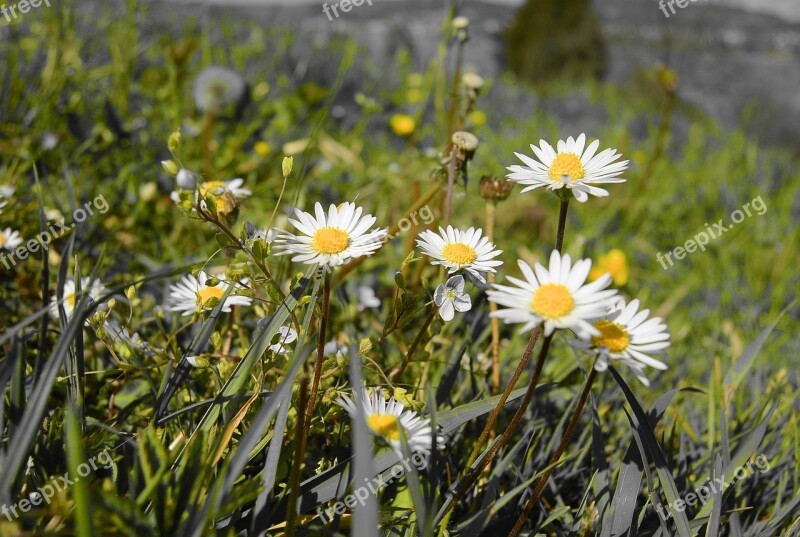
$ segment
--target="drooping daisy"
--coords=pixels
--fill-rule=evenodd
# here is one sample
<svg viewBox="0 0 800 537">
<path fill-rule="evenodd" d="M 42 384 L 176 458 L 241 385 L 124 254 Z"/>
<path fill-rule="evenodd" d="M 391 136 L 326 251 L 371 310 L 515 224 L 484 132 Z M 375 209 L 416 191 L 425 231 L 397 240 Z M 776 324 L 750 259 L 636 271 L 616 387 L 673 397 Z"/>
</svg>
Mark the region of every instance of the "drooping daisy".
<svg viewBox="0 0 800 537">
<path fill-rule="evenodd" d="M 640 301 L 636 299 L 626 305 L 624 301 L 618 301 L 609 314 L 593 323 L 599 334 L 586 341 L 571 341 L 574 347 L 585 349 L 590 349 L 596 353 L 597 359 L 594 366 L 597 371 L 606 371 L 610 361 L 618 361 L 628 366 L 636 377 L 646 386 L 651 385 L 643 371 L 645 366 L 666 370 L 668 366 L 651 355 L 663 355 L 666 348 L 670 346 L 670 335 L 667 331 L 667 327 L 658 316 L 648 320 L 649 308 L 638 312 Z"/>
<path fill-rule="evenodd" d="M 340 343 L 336 340 L 332 340 L 325 343 L 323 351 L 324 356 L 327 357 L 333 356 L 337 358 L 340 358 L 344 357 L 347 350 L 347 346 Z"/>
<path fill-rule="evenodd" d="M 96 280 L 90 286 L 91 277 L 83 277 L 80 282 L 81 292 L 81 296 L 76 296 L 76 287 L 74 279 L 70 278 L 64 282 L 62 307 L 63 306 L 67 321 L 72 318 L 75 307 L 83 294 L 88 293 L 92 301 L 97 301 L 108 290 Z M 59 310 L 57 297 L 55 293 L 51 299 L 50 312 L 51 316 L 55 318 L 59 318 Z M 87 304 L 87 306 L 91 304 L 90 300 Z"/>
<path fill-rule="evenodd" d="M 432 264 L 445 266 L 451 274 L 461 269 L 465 270 L 477 278 L 481 283 L 485 283 L 485 279 L 480 273 L 495 272 L 494 267 L 502 265 L 502 261 L 492 260 L 503 252 L 495 249 L 494 244 L 486 237 L 481 237 L 483 231 L 479 228 L 470 228 L 465 231 L 448 226 L 446 230 L 440 227 L 438 234 L 431 230 L 426 230 L 420 233 L 416 241 L 424 253 L 433 259 Z"/>
<path fill-rule="evenodd" d="M 20 236 L 19 232 L 10 228 L 6 228 L 0 231 L 0 247 L 9 250 L 15 250 L 19 245 L 23 243 L 23 240 Z"/>
<path fill-rule="evenodd" d="M 362 388 L 362 403 L 367 425 L 371 433 L 384 439 L 395 451 L 402 458 L 401 426 L 404 433 L 411 453 L 419 453 L 429 455 L 433 440 L 433 432 L 429 419 L 422 418 L 415 412 L 411 410 L 405 410 L 404 404 L 391 397 L 387 402 L 382 390 L 373 390 L 371 395 L 366 388 Z M 343 394 L 336 402 L 347 411 L 352 420 L 357 416 L 355 404 L 349 396 Z M 441 447 L 443 439 L 437 435 L 437 447 Z"/>
<path fill-rule="evenodd" d="M 591 185 L 597 184 L 626 182 L 620 175 L 627 169 L 629 160 L 616 162 L 621 156 L 615 149 L 606 149 L 596 154 L 599 144 L 597 139 L 585 148 L 586 138 L 582 133 L 576 140 L 570 137 L 565 141 L 559 140 L 556 150 L 544 140 L 540 140 L 540 146 L 530 145 L 537 159 L 518 153 L 514 153 L 525 165 L 513 165 L 506 168 L 513 173 L 507 175 L 510 180 L 526 185 L 522 192 L 544 187 L 551 191 L 563 188 L 570 189 L 579 202 L 587 201 L 589 194 L 600 197 L 608 196 L 608 191 Z"/>
<path fill-rule="evenodd" d="M 290 223 L 303 234 L 297 236 L 286 231 L 279 231 L 274 241 L 277 255 L 294 254 L 293 261 L 309 264 L 318 264 L 327 270 L 343 264 L 354 258 L 371 255 L 382 246 L 387 230 L 379 229 L 368 231 L 376 222 L 376 218 L 370 214 L 362 215 L 363 210 L 353 203 L 345 202 L 338 209 L 334 204 L 330 205 L 327 216 L 320 202 L 315 204 L 315 216 L 295 208 L 296 219 L 289 219 Z"/>
<path fill-rule="evenodd" d="M 197 187 L 198 195 L 203 198 L 209 195 L 213 195 L 218 208 L 223 213 L 229 212 L 234 208 L 226 206 L 230 203 L 226 194 L 230 195 L 237 201 L 241 201 L 252 195 L 252 191 L 242 187 L 244 180 L 240 178 L 236 178 L 225 181 L 211 181 L 201 182 Z M 180 195 L 178 191 L 173 191 L 170 196 L 176 204 L 180 204 Z"/>
<path fill-rule="evenodd" d="M 182 311 L 184 317 L 199 311 L 210 310 L 215 306 L 210 303 L 211 299 L 221 300 L 227 289 L 228 284 L 222 281 L 217 282 L 216 285 L 206 285 L 211 276 L 201 271 L 196 278 L 193 274 L 184 275 L 177 283 L 171 286 L 168 303 L 170 311 Z M 232 292 L 225 301 L 222 312 L 231 312 L 231 306 L 249 306 L 252 302 L 249 297 L 237 295 Z"/>
<path fill-rule="evenodd" d="M 298 334 L 296 330 L 288 326 L 282 326 L 278 328 L 278 334 L 279 338 L 277 342 L 267 347 L 276 354 L 283 356 L 289 353 L 291 349 L 286 346 L 297 340 Z"/>
<path fill-rule="evenodd" d="M 591 267 L 591 259 L 578 260 L 573 266 L 569 255 L 562 256 L 555 249 L 551 255 L 548 269 L 537 262 L 533 269 L 522 260 L 517 261 L 525 280 L 507 276 L 517 287 L 493 284 L 494 289 L 487 292 L 489 300 L 506 308 L 490 313 L 492 317 L 503 319 L 507 323 L 524 323 L 521 331 L 528 331 L 543 323 L 545 336 L 550 336 L 556 328 L 573 330 L 581 339 L 587 339 L 591 336 L 600 335 L 600 331 L 590 322 L 604 315 L 610 306 L 617 290 L 604 290 L 612 281 L 608 274 L 589 284 L 585 283 Z"/>
<path fill-rule="evenodd" d="M 465 290 L 465 281 L 462 275 L 457 275 L 449 278 L 445 284 L 440 284 L 436 289 L 434 293 L 434 302 L 439 309 L 439 313 L 442 319 L 447 322 L 453 319 L 455 311 L 464 312 L 471 310 L 471 300 L 469 295 Z"/>
<path fill-rule="evenodd" d="M 373 288 L 368 286 L 359 286 L 356 290 L 357 300 L 358 304 L 357 309 L 360 313 L 367 309 L 374 308 L 379 308 L 381 305 L 381 300 L 377 297 Z"/>
</svg>

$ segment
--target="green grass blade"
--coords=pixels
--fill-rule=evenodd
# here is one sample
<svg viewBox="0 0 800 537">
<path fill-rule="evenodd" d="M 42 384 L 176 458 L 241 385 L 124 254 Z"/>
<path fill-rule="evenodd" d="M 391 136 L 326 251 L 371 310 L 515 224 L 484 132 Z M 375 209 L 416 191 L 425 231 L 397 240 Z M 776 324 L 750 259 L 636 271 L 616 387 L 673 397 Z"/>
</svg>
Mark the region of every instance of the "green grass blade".
<svg viewBox="0 0 800 537">
<path fill-rule="evenodd" d="M 635 416 L 635 424 L 646 450 L 651 456 L 669 504 L 674 505 L 676 501 L 681 499 L 665 457 L 650 425 L 647 416 L 629 386 L 614 368 L 610 366 L 609 370 L 624 394 Z M 691 537 L 692 533 L 686 513 L 673 508 L 672 513 L 680 537 Z"/>
</svg>

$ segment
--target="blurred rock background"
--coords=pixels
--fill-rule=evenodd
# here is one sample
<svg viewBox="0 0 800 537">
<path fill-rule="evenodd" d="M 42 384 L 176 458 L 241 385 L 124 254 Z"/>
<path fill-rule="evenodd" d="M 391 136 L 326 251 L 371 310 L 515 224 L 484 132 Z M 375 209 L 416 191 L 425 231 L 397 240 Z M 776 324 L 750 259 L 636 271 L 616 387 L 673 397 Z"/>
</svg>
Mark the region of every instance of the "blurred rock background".
<svg viewBox="0 0 800 537">
<path fill-rule="evenodd" d="M 665 18 L 657 0 L 530 0 L 524 10 L 530 20 L 530 39 L 525 39 L 525 21 L 514 20 L 525 2 L 521 0 L 466 0 L 458 11 L 473 22 L 465 62 L 483 75 L 496 79 L 514 63 L 519 47 L 509 50 L 509 28 L 516 27 L 517 42 L 544 50 L 551 46 L 591 56 L 589 70 L 608 82 L 629 86 L 635 90 L 641 82 L 641 71 L 662 62 L 679 75 L 678 98 L 685 108 L 703 110 L 727 129 L 743 125 L 749 134 L 763 143 L 800 148 L 800 0 L 697 0 Z M 422 67 L 436 54 L 437 38 L 448 3 L 442 0 L 373 0 L 330 20 L 323 12 L 321 0 L 153 0 L 151 13 L 167 14 L 176 20 L 191 15 L 211 25 L 220 20 L 248 20 L 264 26 L 292 27 L 298 34 L 298 42 L 324 43 L 337 34 L 352 35 L 368 46 L 367 51 L 377 67 L 388 65 L 401 47 L 410 49 L 415 65 Z M 545 103 L 516 102 L 522 115 L 535 105 L 552 106 L 557 117 L 591 118 L 593 112 L 587 98 L 577 95 Z M 574 23 L 585 19 L 570 10 L 581 6 L 596 23 Z M 540 61 L 541 65 L 553 69 L 555 61 Z"/>
</svg>

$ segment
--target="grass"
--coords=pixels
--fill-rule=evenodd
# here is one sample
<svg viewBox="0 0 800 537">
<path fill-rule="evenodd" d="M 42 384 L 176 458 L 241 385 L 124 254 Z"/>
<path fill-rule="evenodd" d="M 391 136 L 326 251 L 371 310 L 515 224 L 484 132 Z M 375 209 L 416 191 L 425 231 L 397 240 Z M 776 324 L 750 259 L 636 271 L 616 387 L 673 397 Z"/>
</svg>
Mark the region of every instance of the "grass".
<svg viewBox="0 0 800 537">
<path fill-rule="evenodd" d="M 320 46 L 294 42 L 291 32 L 254 26 L 167 21 L 133 1 L 114 4 L 96 18 L 69 2 L 33 13 L 3 31 L 0 107 L 0 184 L 16 188 L 0 219 L 28 240 L 42 231 L 42 219 L 71 222 L 72 210 L 102 195 L 110 207 L 10 268 L 0 267 L 3 360 L 0 364 L 0 505 L 13 506 L 65 473 L 78 478 L 80 466 L 108 451 L 113 461 L 15 517 L 0 516 L 0 535 L 67 534 L 191 535 L 222 534 L 365 534 L 378 520 L 385 535 L 440 533 L 448 494 L 455 491 L 500 391 L 492 385 L 490 308 L 479 286 L 468 284 L 473 308 L 450 323 L 425 322 L 443 272 L 424 261 L 406 228 L 362 264 L 334 273 L 325 342 L 336 340 L 343 352 L 324 353 L 318 391 L 311 397 L 325 290 L 317 270 L 277 256 L 264 241 L 245 240 L 245 222 L 286 229 L 291 208 L 355 200 L 385 228 L 400 223 L 427 191 L 434 226 L 444 219 L 450 80 L 456 40 L 442 39 L 439 58 L 418 72 L 409 53 L 400 52 L 391 68 L 377 71 L 356 44 L 342 37 Z M 454 181 L 451 222 L 458 227 L 485 226 L 486 203 L 477 193 L 482 175 L 502 177 L 528 145 L 585 131 L 632 160 L 625 184 L 610 185 L 611 196 L 569 205 L 564 252 L 596 261 L 613 248 L 624 251 L 630 271 L 619 291 L 666 319 L 672 336 L 665 373 L 648 372 L 653 384 L 647 389 L 622 370 L 599 374 L 573 437 L 524 527 L 549 535 L 792 535 L 798 530 L 798 377 L 790 362 L 800 344 L 797 328 L 798 185 L 797 159 L 786 150 L 759 146 L 742 131 L 726 131 L 682 101 L 667 69 L 643 70 L 625 86 L 569 80 L 536 93 L 507 75 L 488 83 L 462 121 L 481 143 L 467 169 L 468 182 Z M 592 361 L 572 350 L 558 331 L 530 405 L 519 410 L 520 427 L 454 508 L 448 526 L 451 536 L 509 532 L 560 442 Z M 316 514 L 344 498 L 350 484 L 390 471 L 399 457 L 376 438 L 374 444 L 334 401 L 364 379 L 432 419 L 445 438 L 446 450 L 435 450 L 424 469 L 410 473 L 324 526 Z M 559 197 L 539 190 L 521 195 L 518 187 L 497 206 L 494 240 L 503 251 L 498 280 L 519 275 L 515 260 L 545 261 L 554 243 Z M 191 217 L 169 197 L 175 181 L 160 163 L 171 159 L 209 179 L 241 177 L 252 195 L 218 223 Z M 166 308 L 168 289 L 182 273 L 219 268 L 232 281 L 247 276 L 252 307 L 217 308 L 182 318 Z M 249 83 L 248 100 L 213 119 L 209 163 L 204 163 L 203 115 L 196 109 L 190 84 L 204 67 L 215 63 L 237 69 Z M 655 256 L 673 249 L 759 196 L 767 207 L 665 270 Z M 62 295 L 67 278 L 97 278 L 108 290 L 96 302 L 79 294 L 70 321 L 48 315 L 49 298 Z M 511 377 L 529 340 L 512 327 L 500 325 L 500 390 Z M 732 485 L 665 521 L 657 513 L 717 477 Z M 528 367 L 499 416 L 490 443 L 506 430 L 531 379 Z M 268 349 L 286 323 L 298 329 L 299 338 L 285 357 Z M 395 113 L 414 118 L 413 134 L 399 137 L 389 126 Z M 565 121 L 563 103 L 578 100 L 587 117 Z M 380 307 L 358 307 L 364 286 L 373 289 Z M 282 163 L 293 154 L 293 170 L 284 177 Z M 303 74 L 294 69 L 298 57 L 309 64 Z M 315 398 L 310 423 L 302 418 Z M 750 461 L 749 474 L 732 479 Z M 167 141 L 180 128 L 181 142 Z"/>
</svg>

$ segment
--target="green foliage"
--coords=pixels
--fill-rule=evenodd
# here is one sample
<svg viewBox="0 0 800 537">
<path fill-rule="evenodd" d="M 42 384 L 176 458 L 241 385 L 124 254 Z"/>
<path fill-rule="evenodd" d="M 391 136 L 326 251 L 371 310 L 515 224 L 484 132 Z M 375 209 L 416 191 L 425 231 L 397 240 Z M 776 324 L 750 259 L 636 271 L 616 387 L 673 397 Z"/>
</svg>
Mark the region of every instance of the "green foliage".
<svg viewBox="0 0 800 537">
<path fill-rule="evenodd" d="M 337 536 L 372 519 L 372 506 L 325 526 L 315 514 L 346 494 L 353 476 L 369 476 L 364 438 L 335 401 L 363 379 L 434 420 L 447 443 L 424 470 L 412 472 L 376 494 L 379 520 L 387 533 L 432 533 L 499 396 L 493 395 L 489 310 L 482 287 L 470 286 L 473 309 L 450 323 L 426 322 L 444 272 L 413 251 L 413 231 L 443 222 L 440 193 L 449 162 L 441 143 L 448 128 L 446 56 L 415 73 L 410 53 L 400 53 L 391 68 L 377 71 L 353 41 L 337 39 L 321 45 L 297 42 L 290 32 L 244 24 L 156 20 L 164 14 L 132 1 L 91 17 L 70 1 L 29 15 L 0 48 L 0 184 L 16 187 L 0 218 L 0 232 L 10 225 L 28 239 L 101 194 L 110 205 L 14 266 L 0 266 L 0 395 L 0 505 L 16 505 L 46 484 L 108 451 L 113 460 L 42 505 L 11 518 L 0 516 L 0 535 L 193 535 L 283 532 L 292 489 L 297 493 L 297 526 Z M 575 100 L 599 118 L 591 134 L 632 160 L 625 184 L 610 185 L 610 197 L 570 206 L 565 247 L 575 259 L 622 249 L 631 267 L 620 294 L 639 299 L 668 322 L 672 338 L 667 371 L 653 378 L 651 389 L 627 382 L 626 370 L 600 375 L 579 427 L 525 529 L 563 535 L 686 534 L 763 536 L 791 533 L 798 523 L 798 373 L 787 361 L 799 348 L 796 296 L 800 278 L 792 263 L 800 254 L 796 193 L 800 187 L 797 159 L 783 149 L 760 147 L 739 130 L 727 132 L 665 88 L 662 69 L 643 72 L 623 87 L 563 80 L 602 71 L 603 46 L 587 2 L 528 2 L 509 35 L 511 61 L 520 77 L 550 84 L 546 97 L 501 79 L 475 101 L 463 124 L 480 139 L 465 188 L 456 187 L 451 222 L 458 227 L 483 226 L 486 209 L 476 178 L 500 175 L 531 142 L 576 134 L 559 111 Z M 557 337 L 521 426 L 453 512 L 451 536 L 507 533 L 554 452 L 590 363 Z M 323 273 L 275 254 L 275 244 L 255 231 L 270 227 L 288 229 L 291 208 L 355 200 L 397 236 L 359 266 L 334 271 L 322 371 L 305 450 L 300 450 L 304 410 L 321 331 Z M 515 260 L 542 261 L 552 249 L 559 198 L 540 191 L 521 194 L 518 187 L 496 210 L 495 243 L 504 251 L 502 275 L 520 276 Z M 195 76 L 210 64 L 232 66 L 249 81 L 248 99 L 235 116 L 214 120 L 210 146 L 203 137 L 204 116 L 197 111 L 190 91 Z M 224 297 L 213 297 L 193 316 L 170 311 L 165 299 L 178 276 L 212 270 L 216 280 L 241 282 L 253 305 L 222 311 Z M 760 195 L 768 210 L 745 220 L 699 251 L 664 269 L 656 259 Z M 754 472 L 673 520 L 662 521 L 657 509 L 764 455 L 770 470 Z M 196 171 L 201 182 L 240 178 L 253 195 L 222 216 L 226 198 L 174 186 L 180 168 Z M 79 293 L 70 320 L 48 312 L 69 278 L 95 277 L 109 289 L 95 303 Z M 505 325 L 501 329 L 500 378 L 510 378 L 528 340 Z M 376 439 L 371 474 L 388 475 L 399 456 Z M 530 379 L 527 369 L 496 424 L 498 436 L 505 431 Z M 391 132 L 390 117 L 397 112 L 413 117 L 415 131 L 404 138 Z M 299 332 L 286 357 L 273 350 L 287 325 Z M 430 222 L 411 209 L 430 190 Z M 294 155 L 291 176 L 284 168 L 284 155 Z M 310 65 L 306 74 L 297 69 L 298 56 Z M 536 114 L 519 116 L 536 99 Z M 371 288 L 379 304 L 361 298 Z"/>
</svg>

